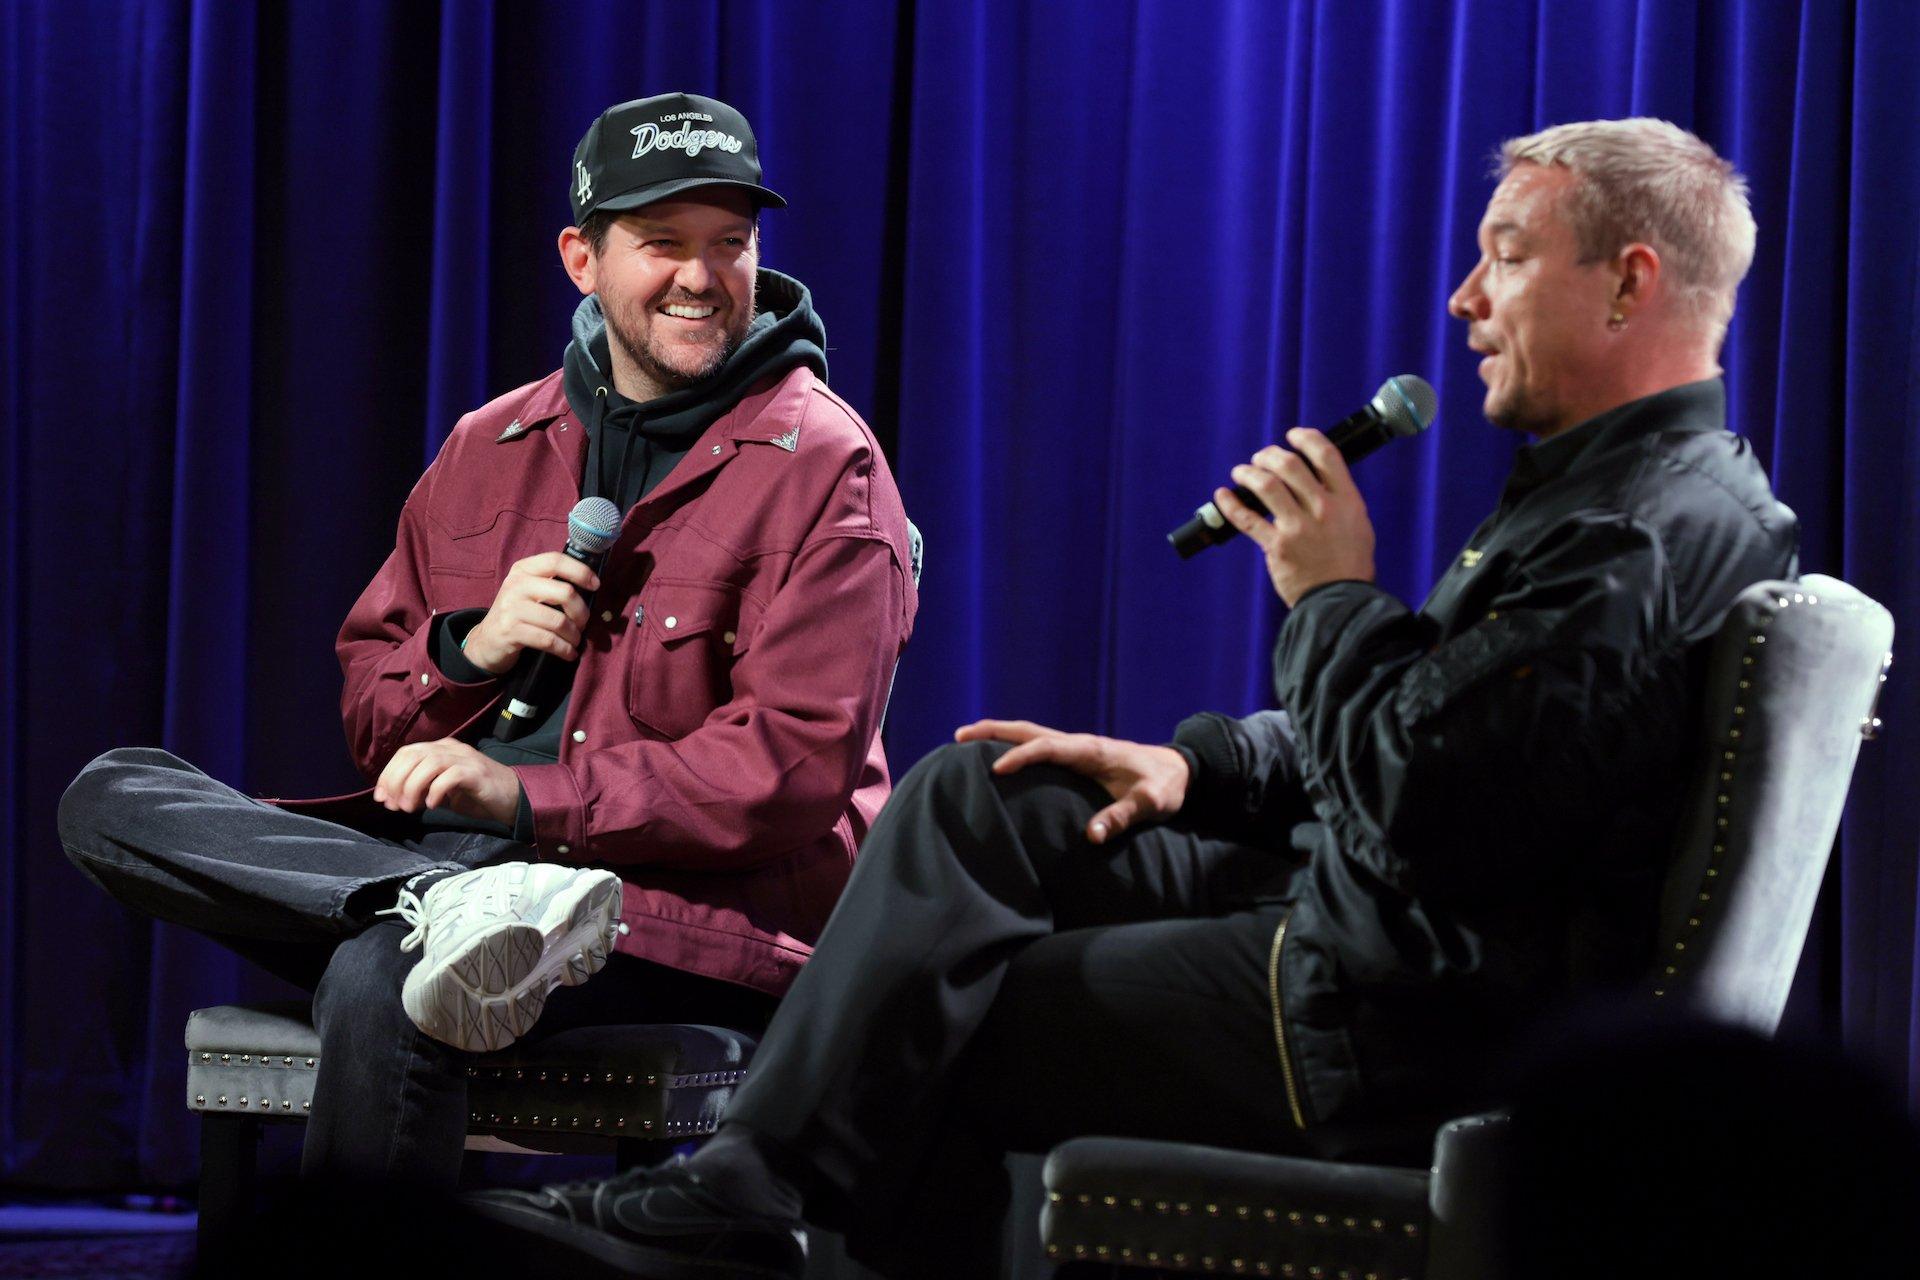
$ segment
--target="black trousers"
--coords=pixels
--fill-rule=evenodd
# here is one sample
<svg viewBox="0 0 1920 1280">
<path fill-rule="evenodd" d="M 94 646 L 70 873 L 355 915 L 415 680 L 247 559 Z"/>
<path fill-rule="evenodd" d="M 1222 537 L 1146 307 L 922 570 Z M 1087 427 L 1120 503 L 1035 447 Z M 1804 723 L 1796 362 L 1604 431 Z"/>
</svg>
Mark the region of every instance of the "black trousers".
<svg viewBox="0 0 1920 1280">
<path fill-rule="evenodd" d="M 1034 767 L 1002 779 L 989 771 L 1004 744 L 942 747 L 906 774 L 867 838 L 859 864 L 810 961 L 778 1012 L 726 1117 L 765 1137 L 806 1197 L 809 1220 L 844 1232 L 852 1255 L 893 1275 L 992 1275 L 1005 1201 L 1002 1153 L 1043 1150 L 1073 1135 L 1100 1134 L 1161 1138 L 1279 1151 L 1303 1149 L 1285 1100 L 1268 971 L 1294 865 L 1283 854 L 1158 826 L 1094 847 L 1083 828 L 1109 797 L 1091 781 L 1058 767 Z"/>
</svg>

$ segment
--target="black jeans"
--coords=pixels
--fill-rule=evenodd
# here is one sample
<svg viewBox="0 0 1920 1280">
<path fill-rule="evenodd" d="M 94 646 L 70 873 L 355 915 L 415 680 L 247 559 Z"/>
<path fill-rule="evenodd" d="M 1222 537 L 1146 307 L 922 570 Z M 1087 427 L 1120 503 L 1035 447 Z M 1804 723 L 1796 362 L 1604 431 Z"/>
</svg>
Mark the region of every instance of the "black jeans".
<svg viewBox="0 0 1920 1280">
<path fill-rule="evenodd" d="M 1076 1134 L 1129 1135 L 1282 1151 L 1304 1149 L 1289 1117 L 1273 1021 L 1268 968 L 1294 865 L 1285 854 L 1157 826 L 1094 847 L 1082 832 L 1107 795 L 1089 780 L 1058 768 L 1034 767 L 1003 779 L 989 770 L 1002 744 L 973 744 L 937 750 L 905 776 L 868 837 L 851 883 L 770 1029 L 726 1118 L 770 1139 L 783 1172 L 802 1187 L 808 1219 L 845 1232 L 851 1254 L 898 1276 L 992 1275 L 997 1255 L 1004 1151 L 1039 1151 Z"/>
<path fill-rule="evenodd" d="M 398 948 L 407 926 L 374 913 L 393 904 L 402 883 L 425 870 L 456 871 L 535 856 L 532 848 L 495 834 L 417 829 L 408 834 L 376 835 L 255 801 L 162 750 L 131 748 L 108 751 L 85 768 L 61 799 L 60 840 L 76 867 L 126 907 L 209 935 L 274 972 L 314 991 L 314 1020 L 323 1055 L 303 1152 L 303 1172 L 451 1190 L 457 1182 L 466 1123 L 465 1053 L 421 1034 L 402 1009 L 399 990 L 420 953 Z M 590 983 L 553 992 L 534 1034 L 615 1022 L 701 1022 L 757 1031 L 773 1008 L 771 997 L 617 954 Z"/>
</svg>

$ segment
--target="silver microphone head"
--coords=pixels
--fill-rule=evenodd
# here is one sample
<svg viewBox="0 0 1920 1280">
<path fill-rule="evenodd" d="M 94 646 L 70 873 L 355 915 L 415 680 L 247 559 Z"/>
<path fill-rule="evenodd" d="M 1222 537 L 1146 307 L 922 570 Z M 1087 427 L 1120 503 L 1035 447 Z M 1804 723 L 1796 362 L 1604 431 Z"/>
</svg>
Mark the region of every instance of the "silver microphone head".
<svg viewBox="0 0 1920 1280">
<path fill-rule="evenodd" d="M 1437 412 L 1437 395 L 1429 383 L 1418 375 L 1402 374 L 1390 378 L 1381 385 L 1373 401 L 1374 408 L 1379 412 L 1384 423 L 1395 436 L 1412 436 L 1430 425 Z"/>
<path fill-rule="evenodd" d="M 572 510 L 568 519 L 568 543 L 585 553 L 597 555 L 606 552 L 618 538 L 621 521 L 620 511 L 614 503 L 603 497 L 589 497 L 581 500 Z"/>
</svg>

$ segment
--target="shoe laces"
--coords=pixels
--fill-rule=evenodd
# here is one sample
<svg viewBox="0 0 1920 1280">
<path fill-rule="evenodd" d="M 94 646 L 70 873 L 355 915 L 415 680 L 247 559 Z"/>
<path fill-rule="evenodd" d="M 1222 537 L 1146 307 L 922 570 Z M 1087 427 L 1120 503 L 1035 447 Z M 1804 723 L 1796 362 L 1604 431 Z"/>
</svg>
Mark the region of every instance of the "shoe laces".
<svg viewBox="0 0 1920 1280">
<path fill-rule="evenodd" d="M 400 889 L 394 906 L 374 913 L 376 917 L 394 914 L 413 928 L 400 943 L 400 948 L 404 953 L 419 949 L 427 936 L 428 926 L 425 899 L 435 885 L 455 879 L 456 875 L 448 873 L 428 873 L 408 880 Z M 424 889 L 415 889 L 424 882 Z"/>
</svg>

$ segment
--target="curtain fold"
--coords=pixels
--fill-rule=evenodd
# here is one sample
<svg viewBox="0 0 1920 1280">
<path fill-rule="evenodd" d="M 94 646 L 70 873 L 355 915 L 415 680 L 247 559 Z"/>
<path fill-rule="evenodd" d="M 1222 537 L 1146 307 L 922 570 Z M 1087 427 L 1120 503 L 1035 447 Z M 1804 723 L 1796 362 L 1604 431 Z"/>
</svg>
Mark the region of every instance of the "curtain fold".
<svg viewBox="0 0 1920 1280">
<path fill-rule="evenodd" d="M 1804 522 L 1803 568 L 1845 577 L 1892 608 L 1902 628 L 1880 710 L 1888 733 L 1863 751 L 1836 859 L 1789 1013 L 1789 1030 L 1843 1046 L 1920 1100 L 1920 828 L 1906 794 L 1919 771 L 1920 163 L 1919 8 L 1896 0 L 1593 0 L 1059 0 L 511 4 L 20 0 L 0 16 L 1 478 L 15 498 L 0 517 L 0 646 L 10 694 L 1 724 L 0 1177 L 13 1186 L 101 1187 L 186 1182 L 197 1159 L 178 1088 L 184 1010 L 277 988 L 209 942 L 123 914 L 71 871 L 54 837 L 60 791 L 88 758 L 115 744 L 161 744 L 256 794 L 317 794 L 357 784 L 340 742 L 332 634 L 389 547 L 401 501 L 460 413 L 558 366 L 576 293 L 555 262 L 574 141 L 608 104 L 673 89 L 722 96 L 756 123 L 769 183 L 793 202 L 762 220 L 766 263 L 807 281 L 827 325 L 833 386 L 872 422 L 928 545 L 919 627 L 897 679 L 888 728 L 896 774 L 966 720 L 994 714 L 1160 741 L 1184 713 L 1264 707 L 1279 607 L 1253 549 L 1235 543 L 1183 564 L 1163 541 L 1238 461 L 1291 426 L 1343 417 L 1396 372 L 1424 375 L 1441 394 L 1436 427 L 1362 464 L 1382 584 L 1417 601 L 1496 498 L 1516 441 L 1480 419 L 1481 384 L 1445 299 L 1470 265 L 1500 140 L 1563 120 L 1647 113 L 1692 127 L 1748 173 L 1761 239 L 1724 356 L 1732 416 Z"/>
<path fill-rule="evenodd" d="M 1881 715 L 1896 728 L 1857 775 L 1841 844 L 1841 1000 L 1837 1014 L 1847 1047 L 1864 1060 L 1904 1073 L 1907 1098 L 1920 1108 L 1920 1026 L 1914 994 L 1920 976 L 1914 922 L 1917 885 L 1913 790 L 1920 763 L 1920 554 L 1915 498 L 1920 494 L 1920 163 L 1908 123 L 1920 118 L 1920 86 L 1912 73 L 1920 49 L 1920 10 L 1888 0 L 1860 4 L 1853 20 L 1843 232 L 1830 238 L 1828 281 L 1845 286 L 1843 413 L 1828 408 L 1831 449 L 1843 459 L 1832 522 L 1844 576 L 1891 607 L 1907 630 L 1896 638 L 1892 679 L 1882 690 Z"/>
<path fill-rule="evenodd" d="M 179 217 L 179 287 L 173 452 L 168 524 L 165 700 L 160 744 L 217 777 L 242 778 L 249 754 L 247 671 L 234 661 L 234 637 L 247 635 L 252 572 L 248 535 L 253 501 L 251 433 L 247 421 L 253 386 L 254 218 L 248 194 L 253 189 L 256 43 L 253 5 L 196 0 L 188 12 L 183 209 Z M 164 1166 L 180 1145 L 179 1053 L 160 1054 L 153 1049 L 177 1040 L 186 1011 L 233 991 L 242 963 L 212 941 L 158 928 L 152 933 L 143 1054 L 139 1056 L 138 1168 Z M 164 256 L 165 243 L 140 246 Z M 172 140 L 155 136 L 150 143 L 164 149 Z"/>
<path fill-rule="evenodd" d="M 432 194 L 433 242 L 431 301 L 428 335 L 425 453 L 433 456 L 460 415 L 489 398 L 487 354 L 491 284 L 483 259 L 476 262 L 475 248 L 490 241 L 489 198 L 495 179 L 492 167 L 494 31 L 492 0 L 472 0 L 447 7 L 441 26 L 436 107 L 435 180 Z"/>
</svg>

